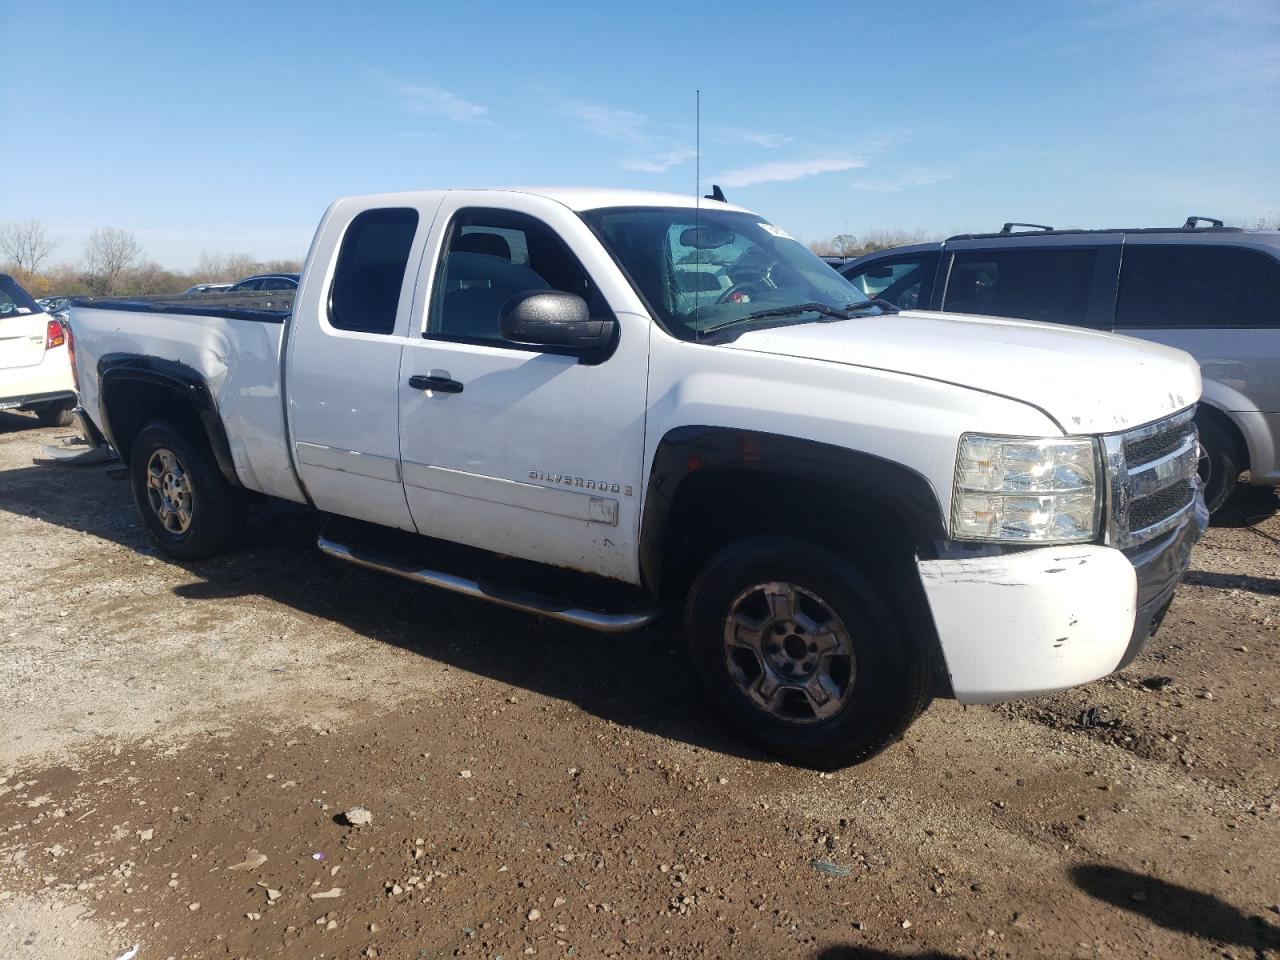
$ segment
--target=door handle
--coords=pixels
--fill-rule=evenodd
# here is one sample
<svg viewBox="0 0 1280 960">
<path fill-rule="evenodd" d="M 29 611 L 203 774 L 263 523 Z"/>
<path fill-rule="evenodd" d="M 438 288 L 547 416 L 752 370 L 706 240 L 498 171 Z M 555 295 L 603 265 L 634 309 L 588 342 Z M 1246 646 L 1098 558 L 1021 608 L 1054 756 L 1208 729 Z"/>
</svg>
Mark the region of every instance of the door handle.
<svg viewBox="0 0 1280 960">
<path fill-rule="evenodd" d="M 414 375 L 409 378 L 408 383 L 410 387 L 421 390 L 452 394 L 462 393 L 464 388 L 462 383 L 446 376 L 426 375 Z"/>
</svg>

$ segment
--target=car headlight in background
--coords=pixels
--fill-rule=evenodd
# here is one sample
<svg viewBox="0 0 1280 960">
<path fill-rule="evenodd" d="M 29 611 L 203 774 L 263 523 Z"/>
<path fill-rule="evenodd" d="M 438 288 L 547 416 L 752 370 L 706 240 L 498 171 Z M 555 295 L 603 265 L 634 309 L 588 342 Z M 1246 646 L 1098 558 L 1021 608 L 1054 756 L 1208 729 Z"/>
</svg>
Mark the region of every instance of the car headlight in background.
<svg viewBox="0 0 1280 960">
<path fill-rule="evenodd" d="M 1098 457 L 1092 439 L 1040 439 L 964 434 L 959 442 L 951 517 L 952 535 L 956 540 L 1041 543 L 1066 543 L 1091 541 L 1096 535 L 1099 518 Z"/>
</svg>

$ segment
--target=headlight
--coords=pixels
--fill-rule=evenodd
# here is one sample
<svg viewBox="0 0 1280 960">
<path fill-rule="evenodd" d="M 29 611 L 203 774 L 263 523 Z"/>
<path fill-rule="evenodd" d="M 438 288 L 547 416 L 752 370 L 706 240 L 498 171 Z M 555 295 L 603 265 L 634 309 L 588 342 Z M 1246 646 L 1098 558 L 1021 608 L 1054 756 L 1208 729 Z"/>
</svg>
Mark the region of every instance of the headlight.
<svg viewBox="0 0 1280 960">
<path fill-rule="evenodd" d="M 966 434 L 961 437 L 958 451 L 951 520 L 952 536 L 959 540 L 1054 543 L 1084 542 L 1095 538 L 1098 522 L 1097 456 L 1091 439 L 1029 439 Z"/>
</svg>

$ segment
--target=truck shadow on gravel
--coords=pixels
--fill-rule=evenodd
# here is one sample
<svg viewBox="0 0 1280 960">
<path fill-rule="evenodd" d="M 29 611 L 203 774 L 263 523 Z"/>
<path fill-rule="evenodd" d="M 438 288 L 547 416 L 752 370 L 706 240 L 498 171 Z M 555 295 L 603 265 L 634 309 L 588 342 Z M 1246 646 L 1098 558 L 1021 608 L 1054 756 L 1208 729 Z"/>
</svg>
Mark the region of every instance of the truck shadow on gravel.
<svg viewBox="0 0 1280 960">
<path fill-rule="evenodd" d="M 1249 916 L 1217 897 L 1179 885 L 1145 876 L 1129 870 L 1102 865 L 1079 865 L 1071 871 L 1072 880 L 1078 888 L 1093 897 L 1122 910 L 1137 914 L 1165 929 L 1220 943 L 1250 948 L 1260 952 L 1280 947 L 1280 937 L 1262 916 Z"/>
<path fill-rule="evenodd" d="M 326 558 L 314 545 L 324 519 L 313 511 L 277 501 L 258 505 L 251 512 L 247 542 L 233 553 L 208 561 L 181 563 L 161 557 L 136 517 L 126 481 L 112 481 L 101 467 L 30 467 L 0 471 L 0 511 L 23 515 L 112 541 L 190 572 L 198 581 L 173 588 L 184 600 L 201 601 L 260 596 L 319 620 L 332 621 L 371 640 L 391 645 L 517 688 L 575 703 L 586 712 L 617 724 L 720 753 L 755 759 L 765 758 L 736 740 L 701 703 L 675 621 L 667 620 L 631 634 L 605 635 L 418 585 Z M 305 636 L 293 637 L 299 656 L 308 656 Z"/>
<path fill-rule="evenodd" d="M 963 960 L 958 955 L 933 951 L 909 954 L 893 952 L 858 946 L 840 946 L 825 949 L 814 955 L 812 960 Z"/>
<path fill-rule="evenodd" d="M 1184 581 L 1189 584 L 1222 589 L 1233 589 L 1265 595 L 1280 595 L 1280 579 L 1231 574 L 1226 574 L 1195 570 L 1189 570 Z"/>
</svg>

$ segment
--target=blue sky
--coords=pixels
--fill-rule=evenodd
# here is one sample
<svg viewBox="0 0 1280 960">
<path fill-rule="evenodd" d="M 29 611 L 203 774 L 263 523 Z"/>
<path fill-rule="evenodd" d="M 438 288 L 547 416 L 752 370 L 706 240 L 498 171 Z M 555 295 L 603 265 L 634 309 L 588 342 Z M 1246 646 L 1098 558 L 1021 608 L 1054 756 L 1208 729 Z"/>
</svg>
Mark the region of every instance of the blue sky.
<svg viewBox="0 0 1280 960">
<path fill-rule="evenodd" d="M 39 218 L 59 244 L 51 260 L 75 260 L 89 231 L 107 225 L 132 229 L 148 256 L 170 266 L 191 266 L 201 253 L 247 252 L 264 258 L 303 256 L 317 218 L 331 198 L 352 193 L 465 185 L 582 184 L 693 191 L 694 89 L 702 89 L 702 178 L 806 240 L 887 227 L 944 231 L 992 228 L 1009 219 L 1075 226 L 1177 224 L 1190 213 L 1241 221 L 1280 214 L 1280 5 L 1273 0 L 1034 3 L 521 3 L 274 3 L 162 4 L 0 0 L 0 120 L 9 136 L 0 157 L 0 220 Z"/>
</svg>

